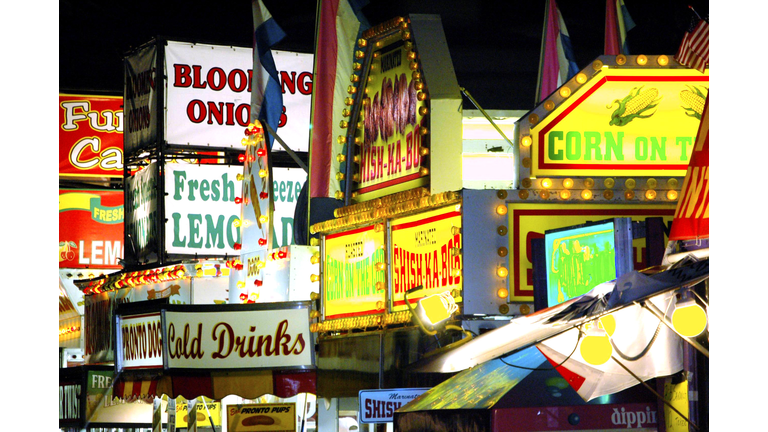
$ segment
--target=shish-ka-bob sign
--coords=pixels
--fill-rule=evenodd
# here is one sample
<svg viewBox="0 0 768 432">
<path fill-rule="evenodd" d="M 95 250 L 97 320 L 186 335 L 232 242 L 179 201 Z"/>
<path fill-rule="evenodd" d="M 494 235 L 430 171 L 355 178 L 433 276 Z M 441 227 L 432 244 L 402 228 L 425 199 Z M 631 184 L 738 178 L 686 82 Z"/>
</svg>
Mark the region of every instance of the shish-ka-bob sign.
<svg viewBox="0 0 768 432">
<path fill-rule="evenodd" d="M 168 164 L 166 168 L 165 181 L 166 247 L 166 252 L 170 254 L 208 256 L 240 255 L 235 249 L 235 243 L 241 243 L 240 234 L 240 202 L 242 198 L 242 182 L 237 179 L 238 174 L 242 174 L 242 167 L 234 166 L 178 164 Z"/>
<path fill-rule="evenodd" d="M 312 367 L 314 362 L 313 345 L 309 328 L 309 302 L 275 302 L 277 303 L 221 306 L 213 305 L 183 306 L 163 311 L 164 334 L 163 340 L 165 364 L 167 369 L 250 369 L 296 367 Z"/>
<path fill-rule="evenodd" d="M 601 72 L 538 123 L 531 127 L 532 175 L 587 175 L 591 176 L 646 175 L 683 176 L 689 163 L 709 86 L 708 72 L 703 75 L 690 69 L 622 69 L 610 68 Z"/>
</svg>

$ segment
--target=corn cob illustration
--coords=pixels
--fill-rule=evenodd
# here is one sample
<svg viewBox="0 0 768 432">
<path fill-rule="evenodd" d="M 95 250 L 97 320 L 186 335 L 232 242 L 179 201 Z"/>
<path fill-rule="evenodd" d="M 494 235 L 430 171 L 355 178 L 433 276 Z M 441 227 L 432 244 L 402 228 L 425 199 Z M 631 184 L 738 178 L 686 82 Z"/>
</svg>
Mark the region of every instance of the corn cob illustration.
<svg viewBox="0 0 768 432">
<path fill-rule="evenodd" d="M 617 99 L 605 107 L 608 109 L 612 108 L 616 103 L 620 106 L 612 113 L 609 125 L 624 126 L 636 118 L 647 118 L 652 116 L 655 112 L 645 115 L 641 114 L 656 107 L 659 103 L 662 97 L 658 97 L 658 89 L 654 88 L 650 88 L 641 92 L 643 86 L 632 88 L 629 94 L 621 101 Z"/>
<path fill-rule="evenodd" d="M 700 120 L 703 112 L 706 96 L 707 95 L 696 86 L 687 86 L 689 90 L 682 90 L 679 95 L 684 104 L 680 106 L 685 110 L 687 116 L 693 117 Z M 703 88 L 708 92 L 708 88 L 704 87 Z"/>
</svg>

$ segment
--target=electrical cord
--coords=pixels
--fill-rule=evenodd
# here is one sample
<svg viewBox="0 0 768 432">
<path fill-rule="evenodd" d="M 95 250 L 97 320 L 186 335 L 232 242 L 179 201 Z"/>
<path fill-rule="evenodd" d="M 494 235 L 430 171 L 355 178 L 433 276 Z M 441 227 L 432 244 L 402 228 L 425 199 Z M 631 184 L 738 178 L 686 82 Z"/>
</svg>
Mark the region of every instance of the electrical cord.
<svg viewBox="0 0 768 432">
<path fill-rule="evenodd" d="M 578 337 L 576 343 L 572 352 L 560 363 L 556 366 L 551 368 L 531 368 L 523 366 L 516 365 L 506 362 L 503 358 L 499 358 L 500 361 L 506 365 L 511 367 L 528 370 L 535 371 L 548 371 L 555 370 L 561 366 L 570 359 L 575 352 L 579 345 L 579 342 L 582 336 L 583 332 L 580 327 L 577 327 L 578 333 Z"/>
</svg>

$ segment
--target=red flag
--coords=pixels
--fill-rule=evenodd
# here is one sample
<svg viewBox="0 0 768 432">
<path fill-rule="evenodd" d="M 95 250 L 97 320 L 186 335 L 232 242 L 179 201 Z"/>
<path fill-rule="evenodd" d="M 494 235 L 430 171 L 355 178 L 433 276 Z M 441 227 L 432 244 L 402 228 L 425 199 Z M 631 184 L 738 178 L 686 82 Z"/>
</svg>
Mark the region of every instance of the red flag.
<svg viewBox="0 0 768 432">
<path fill-rule="evenodd" d="M 703 73 L 709 62 L 709 39 L 708 35 L 709 29 L 709 24 L 701 19 L 693 30 L 685 34 L 675 58 L 681 64 L 696 69 Z"/>
<path fill-rule="evenodd" d="M 707 95 L 698 132 L 676 210 L 669 237 L 670 240 L 689 240 L 709 238 L 709 128 L 708 103 L 709 99 Z"/>
</svg>

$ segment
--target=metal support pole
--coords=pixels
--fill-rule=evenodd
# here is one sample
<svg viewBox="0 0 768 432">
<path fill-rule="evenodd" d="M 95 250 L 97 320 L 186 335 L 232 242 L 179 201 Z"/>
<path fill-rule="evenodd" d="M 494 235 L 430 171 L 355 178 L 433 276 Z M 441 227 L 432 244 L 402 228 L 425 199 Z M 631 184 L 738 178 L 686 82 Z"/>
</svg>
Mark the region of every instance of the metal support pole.
<svg viewBox="0 0 768 432">
<path fill-rule="evenodd" d="M 298 156 L 288 146 L 275 132 L 267 122 L 263 122 L 262 124 L 271 136 L 273 136 L 280 144 L 291 157 L 304 171 L 308 173 L 308 168 L 306 164 L 305 165 Z"/>
</svg>

